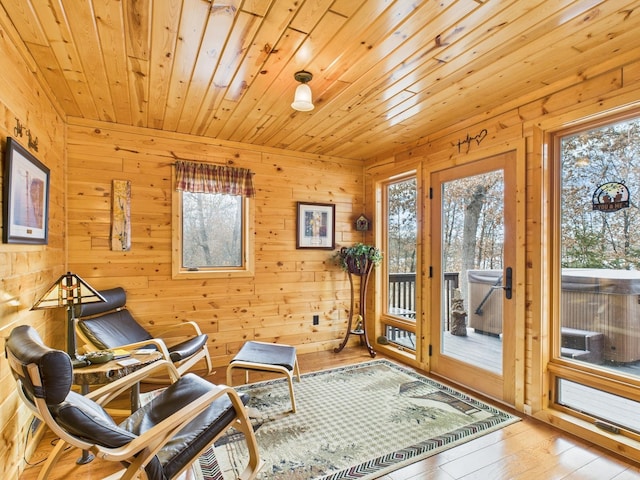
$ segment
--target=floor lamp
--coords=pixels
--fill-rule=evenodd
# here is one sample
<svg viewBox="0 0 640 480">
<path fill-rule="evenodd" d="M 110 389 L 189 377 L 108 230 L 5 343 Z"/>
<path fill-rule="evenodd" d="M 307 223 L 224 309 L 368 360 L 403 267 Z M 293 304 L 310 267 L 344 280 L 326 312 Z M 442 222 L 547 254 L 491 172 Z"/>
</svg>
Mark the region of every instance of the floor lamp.
<svg viewBox="0 0 640 480">
<path fill-rule="evenodd" d="M 106 300 L 100 293 L 93 288 L 77 275 L 70 272 L 68 272 L 60 277 L 33 306 L 31 310 L 49 309 L 66 307 L 67 311 L 67 352 L 71 358 L 74 366 L 83 364 L 83 360 L 78 358 L 77 354 L 75 326 L 77 309 L 84 303 L 106 302 Z"/>
</svg>

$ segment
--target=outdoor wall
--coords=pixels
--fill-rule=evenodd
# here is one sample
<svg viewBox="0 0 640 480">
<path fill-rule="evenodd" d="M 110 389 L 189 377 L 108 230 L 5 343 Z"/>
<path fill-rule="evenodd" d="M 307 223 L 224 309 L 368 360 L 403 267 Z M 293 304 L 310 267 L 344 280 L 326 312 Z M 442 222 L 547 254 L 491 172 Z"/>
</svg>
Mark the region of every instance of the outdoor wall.
<svg viewBox="0 0 640 480">
<path fill-rule="evenodd" d="M 92 123 L 71 119 L 68 126 L 67 148 L 68 162 L 68 204 L 69 268 L 99 289 L 121 286 L 127 290 L 129 306 L 134 316 L 151 331 L 160 331 L 165 326 L 193 319 L 209 337 L 209 348 L 214 364 L 223 369 L 245 341 L 253 339 L 297 345 L 300 352 L 330 349 L 338 345 L 345 332 L 350 293 L 347 275 L 330 261 L 333 251 L 314 249 L 296 249 L 296 201 L 336 204 L 336 248 L 362 240 L 362 233 L 355 231 L 355 220 L 362 212 L 364 196 L 362 162 L 343 159 L 300 154 L 153 130 Z M 172 164 L 177 159 L 227 164 L 250 169 L 254 173 L 255 199 L 255 277 L 208 279 L 171 279 L 172 192 L 171 187 Z M 111 183 L 113 179 L 131 181 L 131 202 L 132 246 L 129 252 L 110 251 L 110 233 Z M 312 317 L 319 314 L 319 326 L 312 325 Z"/>
<path fill-rule="evenodd" d="M 39 149 L 29 148 L 30 153 L 50 169 L 49 238 L 48 245 L 0 244 L 0 347 L 4 353 L 5 339 L 14 327 L 25 324 L 34 326 L 47 343 L 62 347 L 64 343 L 64 312 L 29 311 L 31 307 L 41 294 L 64 272 L 65 248 L 65 203 L 64 150 L 65 128 L 64 122 L 50 101 L 37 76 L 31 70 L 21 55 L 22 51 L 12 42 L 13 31 L 4 28 L 0 18 L 0 141 L 2 152 L 0 171 L 4 171 L 4 154 L 8 137 L 13 137 L 26 149 L 28 145 L 27 128 L 31 131 L 33 141 L 37 140 Z M 3 352 L 0 356 L 0 479 L 16 479 L 22 463 L 28 429 L 32 416 L 18 396 L 15 382 L 11 375 Z M 16 133 L 17 120 L 24 126 L 21 136 Z M 6 187 L 0 178 L 0 192 Z"/>
</svg>

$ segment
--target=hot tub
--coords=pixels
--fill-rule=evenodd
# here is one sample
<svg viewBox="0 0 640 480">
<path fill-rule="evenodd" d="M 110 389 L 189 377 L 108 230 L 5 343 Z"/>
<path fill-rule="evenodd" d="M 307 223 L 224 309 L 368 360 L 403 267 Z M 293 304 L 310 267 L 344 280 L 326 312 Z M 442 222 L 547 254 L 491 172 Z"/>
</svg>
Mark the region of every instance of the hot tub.
<svg viewBox="0 0 640 480">
<path fill-rule="evenodd" d="M 468 311 L 469 327 L 473 328 L 476 332 L 481 333 L 498 336 L 502 333 L 502 308 L 503 288 L 495 288 L 502 284 L 503 270 L 468 270 L 467 275 L 468 284 L 467 287 L 469 300 L 467 305 Z"/>
<path fill-rule="evenodd" d="M 640 271 L 605 269 L 569 269 L 563 269 L 562 278 L 561 311 L 562 327 L 604 334 L 603 360 L 624 363 L 640 360 Z M 481 332 L 496 335 L 502 334 L 502 310 L 503 290 L 496 287 L 502 284 L 502 270 L 471 270 L 467 272 L 468 286 L 468 309 L 469 327 Z"/>
<path fill-rule="evenodd" d="M 562 326 L 604 334 L 604 347 L 603 356 L 605 360 L 613 362 L 632 362 L 640 359 L 640 271 L 605 269 L 563 269 L 562 278 L 561 312 Z"/>
</svg>

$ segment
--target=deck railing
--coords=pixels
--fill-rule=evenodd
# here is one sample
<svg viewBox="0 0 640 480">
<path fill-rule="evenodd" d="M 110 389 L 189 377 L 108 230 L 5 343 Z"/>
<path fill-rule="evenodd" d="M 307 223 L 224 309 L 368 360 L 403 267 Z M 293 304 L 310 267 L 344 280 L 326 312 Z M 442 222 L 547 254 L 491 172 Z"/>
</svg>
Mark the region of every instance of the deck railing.
<svg viewBox="0 0 640 480">
<path fill-rule="evenodd" d="M 389 276 L 389 283 L 388 294 L 390 311 L 394 313 L 397 312 L 401 316 L 415 319 L 415 313 L 416 309 L 415 302 L 416 294 L 415 290 L 416 282 L 416 273 L 391 273 Z"/>
<path fill-rule="evenodd" d="M 388 293 L 390 312 L 395 313 L 405 318 L 416 319 L 416 307 L 415 303 L 416 293 L 416 273 L 393 273 L 389 275 L 389 284 Z M 444 274 L 444 295 L 445 309 L 444 313 L 447 330 L 450 316 L 451 304 L 454 289 L 459 287 L 459 272 L 448 272 Z"/>
</svg>

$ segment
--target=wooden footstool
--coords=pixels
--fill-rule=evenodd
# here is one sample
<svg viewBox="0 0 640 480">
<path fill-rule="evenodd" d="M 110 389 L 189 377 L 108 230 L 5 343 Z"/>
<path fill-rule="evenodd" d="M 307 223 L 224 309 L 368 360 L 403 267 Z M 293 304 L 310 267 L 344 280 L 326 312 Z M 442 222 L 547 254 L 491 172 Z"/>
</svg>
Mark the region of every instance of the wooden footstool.
<svg viewBox="0 0 640 480">
<path fill-rule="evenodd" d="M 232 360 L 227 368 L 227 384 L 232 387 L 232 370 L 236 368 L 245 369 L 245 383 L 249 382 L 248 374 L 250 370 L 257 371 L 264 371 L 280 373 L 286 376 L 288 381 L 292 407 L 292 412 L 296 412 L 295 396 L 293 386 L 293 373 L 295 372 L 298 382 L 300 382 L 300 376 L 295 347 L 286 345 L 253 341 L 247 341 Z"/>
</svg>

